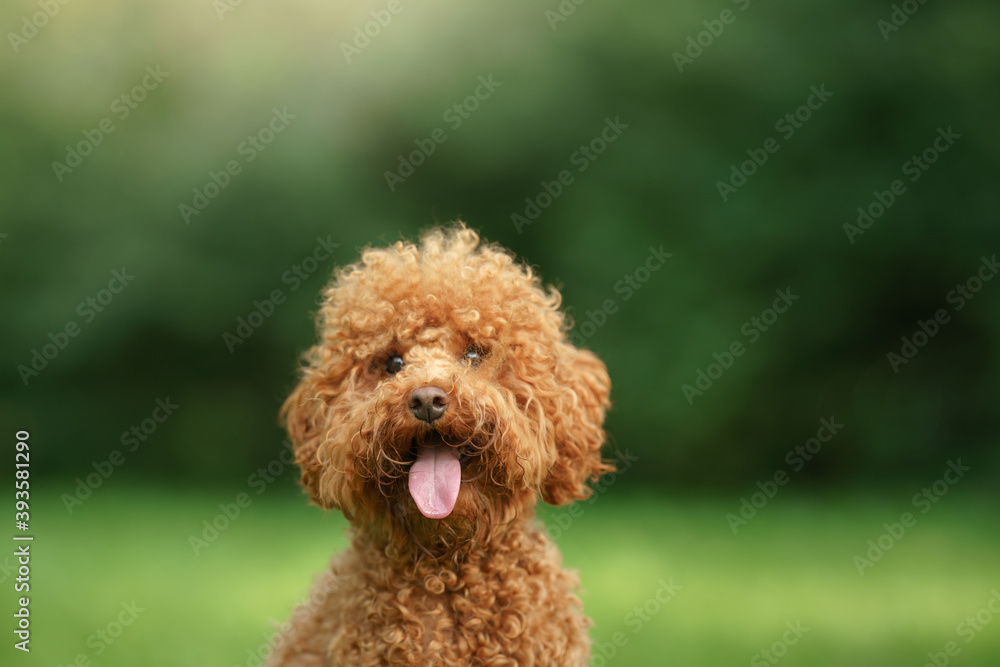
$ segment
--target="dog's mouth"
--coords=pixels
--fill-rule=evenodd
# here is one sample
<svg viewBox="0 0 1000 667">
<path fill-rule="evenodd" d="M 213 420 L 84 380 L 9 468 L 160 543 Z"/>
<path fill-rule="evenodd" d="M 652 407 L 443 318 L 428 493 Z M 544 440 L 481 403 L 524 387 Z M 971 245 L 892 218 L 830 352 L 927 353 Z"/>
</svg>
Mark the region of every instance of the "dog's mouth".
<svg viewBox="0 0 1000 667">
<path fill-rule="evenodd" d="M 425 437 L 414 439 L 413 444 L 415 459 L 409 470 L 408 479 L 408 486 L 411 497 L 422 515 L 430 519 L 443 519 L 450 515 L 455 506 L 462 481 L 462 463 L 459 451 L 445 442 L 438 432 L 430 432 Z"/>
</svg>

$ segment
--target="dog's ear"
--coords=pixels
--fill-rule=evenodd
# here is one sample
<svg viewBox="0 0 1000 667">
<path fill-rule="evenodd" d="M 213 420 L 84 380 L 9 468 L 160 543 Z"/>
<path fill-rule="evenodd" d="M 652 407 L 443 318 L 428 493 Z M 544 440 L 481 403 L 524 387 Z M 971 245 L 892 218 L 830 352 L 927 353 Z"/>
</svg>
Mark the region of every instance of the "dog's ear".
<svg viewBox="0 0 1000 667">
<path fill-rule="evenodd" d="M 332 402 L 339 393 L 339 382 L 333 383 L 321 369 L 325 369 L 328 363 L 323 360 L 324 352 L 320 346 L 314 346 L 304 356 L 305 363 L 300 370 L 300 380 L 281 408 L 281 416 L 285 424 L 301 474 L 301 482 L 312 502 L 328 510 L 337 506 L 327 493 L 322 492 L 321 484 L 324 467 L 321 457 L 321 445 L 328 437 L 335 425 Z"/>
<path fill-rule="evenodd" d="M 561 341 L 556 346 L 555 381 L 560 393 L 547 403 L 546 412 L 553 431 L 556 459 L 543 485 L 542 495 L 547 504 L 560 505 L 589 497 L 592 492 L 587 482 L 613 470 L 614 466 L 601 458 L 600 450 L 605 440 L 603 425 L 605 413 L 609 406 L 610 379 L 605 365 L 592 351 L 574 348 L 569 342 Z"/>
</svg>

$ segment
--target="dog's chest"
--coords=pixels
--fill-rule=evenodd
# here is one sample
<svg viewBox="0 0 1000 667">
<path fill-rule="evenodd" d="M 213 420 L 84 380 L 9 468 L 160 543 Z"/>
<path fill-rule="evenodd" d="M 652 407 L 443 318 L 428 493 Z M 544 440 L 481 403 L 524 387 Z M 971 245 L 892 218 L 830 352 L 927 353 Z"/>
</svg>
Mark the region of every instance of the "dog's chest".
<svg viewBox="0 0 1000 667">
<path fill-rule="evenodd" d="M 561 570 L 557 564 L 543 560 L 496 567 L 466 567 L 410 578 L 391 577 L 380 585 L 370 581 L 352 593 L 340 610 L 341 624 L 331 642 L 329 654 L 333 665 L 487 665 L 499 667 L 509 665 L 583 665 L 588 648 L 587 621 L 573 592 L 577 578 Z"/>
</svg>

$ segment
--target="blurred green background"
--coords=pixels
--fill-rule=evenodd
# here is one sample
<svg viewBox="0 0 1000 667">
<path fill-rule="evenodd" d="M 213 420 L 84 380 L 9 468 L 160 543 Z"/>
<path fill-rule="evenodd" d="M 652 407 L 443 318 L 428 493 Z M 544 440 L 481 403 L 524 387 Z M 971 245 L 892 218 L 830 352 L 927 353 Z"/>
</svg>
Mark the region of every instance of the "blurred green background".
<svg viewBox="0 0 1000 667">
<path fill-rule="evenodd" d="M 587 608 L 606 664 L 774 664 L 763 655 L 797 619 L 811 630 L 774 660 L 784 665 L 921 665 L 953 639 L 963 648 L 954 664 L 995 665 L 1000 657 L 999 621 L 966 641 L 956 626 L 985 607 L 1000 581 L 1000 544 L 994 516 L 1000 417 L 1000 281 L 989 281 L 1000 244 L 997 198 L 1000 7 L 984 0 L 944 3 L 766 2 L 494 3 L 388 2 L 16 2 L 0 8 L 0 129 L 0 288 L 5 324 L 0 330 L 0 426 L 8 443 L 19 428 L 32 432 L 35 651 L 15 664 L 70 664 L 80 655 L 102 665 L 245 665 L 343 540 L 343 518 L 307 507 L 281 454 L 277 409 L 294 382 L 295 356 L 311 342 L 318 292 L 334 267 L 354 260 L 363 246 L 389 243 L 458 217 L 516 253 L 562 290 L 577 340 L 605 359 L 614 383 L 608 447 L 638 457 L 564 531 L 564 508 L 545 514 L 569 566 L 582 569 Z M 195 555 L 188 541 L 241 492 L 253 500 L 209 548 Z M 99 654 L 90 638 L 132 600 L 149 609 Z M 906 512 L 918 519 L 863 576 L 855 564 Z M 633 633 L 629 613 L 673 577 L 681 592 Z M 934 486 L 958 458 L 970 471 Z M 0 555 L 0 581 L 10 591 L 13 573 Z M 158 424 L 157 400 L 179 406 Z M 672 254 L 661 266 L 647 262 L 654 250 Z M 620 629 L 630 640 L 607 656 Z"/>
</svg>

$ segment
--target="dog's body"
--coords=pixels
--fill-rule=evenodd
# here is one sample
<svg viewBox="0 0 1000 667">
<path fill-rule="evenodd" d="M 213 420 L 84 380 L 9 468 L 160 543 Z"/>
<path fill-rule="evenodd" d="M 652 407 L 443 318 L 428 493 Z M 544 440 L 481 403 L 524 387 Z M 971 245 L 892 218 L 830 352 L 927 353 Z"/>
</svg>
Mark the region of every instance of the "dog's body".
<svg viewBox="0 0 1000 667">
<path fill-rule="evenodd" d="M 308 603 L 299 609 L 271 664 L 303 666 L 352 665 L 585 665 L 588 654 L 587 621 L 573 592 L 579 579 L 561 568 L 559 555 L 544 534 L 519 522 L 489 544 L 477 545 L 456 562 L 414 561 L 412 553 L 400 558 L 387 557 L 382 548 L 356 537 L 353 547 L 333 560 L 330 576 L 322 578 Z"/>
<path fill-rule="evenodd" d="M 599 457 L 610 384 L 605 367 L 594 354 L 569 345 L 558 292 L 541 290 L 536 278 L 501 248 L 480 245 L 476 234 L 461 226 L 425 235 L 420 246 L 398 243 L 391 248 L 365 251 L 360 263 L 344 268 L 326 293 L 319 321 L 321 341 L 308 352 L 302 378 L 283 408 L 304 484 L 315 504 L 342 510 L 352 524 L 353 546 L 335 559 L 277 643 L 269 664 L 274 667 L 402 665 L 583 666 L 589 658 L 588 623 L 576 594 L 577 576 L 561 569 L 559 554 L 533 516 L 538 497 L 557 505 L 588 497 L 587 481 L 612 468 Z"/>
</svg>

